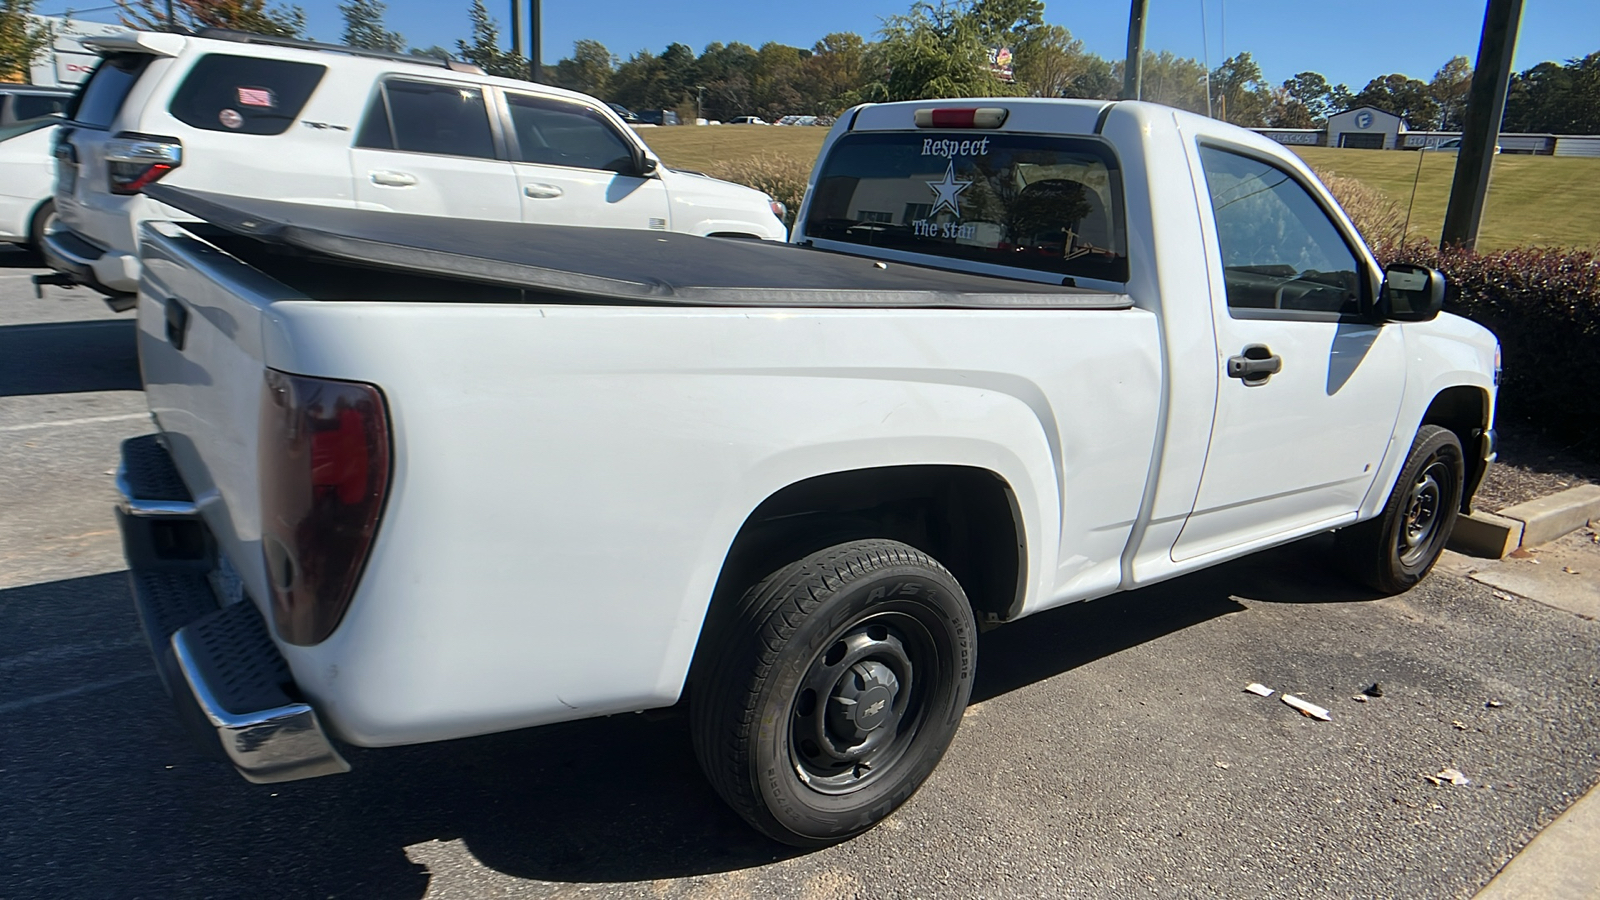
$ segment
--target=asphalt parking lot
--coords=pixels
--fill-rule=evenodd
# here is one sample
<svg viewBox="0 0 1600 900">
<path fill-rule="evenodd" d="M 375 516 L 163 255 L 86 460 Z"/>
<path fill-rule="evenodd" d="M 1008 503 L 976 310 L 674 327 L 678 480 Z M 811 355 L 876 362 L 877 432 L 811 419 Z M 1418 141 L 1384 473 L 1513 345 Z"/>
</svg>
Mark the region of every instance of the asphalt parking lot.
<svg viewBox="0 0 1600 900">
<path fill-rule="evenodd" d="M 254 787 L 189 746 L 154 675 L 130 608 L 111 508 L 118 441 L 149 430 L 139 386 L 132 314 L 115 315 L 87 291 L 32 293 L 30 259 L 0 248 L 0 897 L 803 897 L 1468 897 L 1600 776 L 1600 623 L 1439 572 L 1407 595 L 1377 600 L 1350 587 L 1325 565 L 1325 541 L 1311 540 L 1139 592 L 1044 614 L 983 636 L 975 701 L 949 755 L 924 789 L 882 827 L 838 848 L 803 854 L 760 839 L 718 801 L 698 773 L 681 715 L 629 715 L 439 745 L 352 753 L 350 775 Z M 1241 689 L 1256 681 L 1330 708 L 1332 722 L 1319 722 Z M 1451 766 L 1471 783 L 1438 785 L 1424 778 Z M 1384 695 L 1359 704 L 1351 698 L 1376 682 Z"/>
</svg>

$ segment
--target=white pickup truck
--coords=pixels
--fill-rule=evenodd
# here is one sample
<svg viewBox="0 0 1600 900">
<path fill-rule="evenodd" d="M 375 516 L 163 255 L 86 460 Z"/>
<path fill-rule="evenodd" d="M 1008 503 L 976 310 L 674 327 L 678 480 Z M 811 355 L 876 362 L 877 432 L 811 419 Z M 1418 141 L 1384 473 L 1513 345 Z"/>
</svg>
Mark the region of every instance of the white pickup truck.
<svg viewBox="0 0 1600 900">
<path fill-rule="evenodd" d="M 143 380 L 159 433 L 125 445 L 120 515 L 138 608 L 165 679 L 189 722 L 251 781 L 272 782 L 347 770 L 337 744 L 384 748 L 687 703 L 698 758 L 717 791 L 756 827 L 777 840 L 810 847 L 856 835 L 890 813 L 926 779 L 953 737 L 972 686 L 977 629 L 1133 588 L 1332 529 L 1353 572 L 1379 592 L 1402 592 L 1427 573 L 1491 461 L 1499 346 L 1484 328 L 1440 311 L 1445 285 L 1431 269 L 1377 266 L 1350 222 L 1308 169 L 1277 144 L 1229 125 L 1150 104 L 1006 99 L 885 104 L 848 110 L 827 137 L 791 244 L 426 217 L 217 196 L 156 184 L 151 197 L 202 221 L 144 225 L 138 323 Z"/>
</svg>

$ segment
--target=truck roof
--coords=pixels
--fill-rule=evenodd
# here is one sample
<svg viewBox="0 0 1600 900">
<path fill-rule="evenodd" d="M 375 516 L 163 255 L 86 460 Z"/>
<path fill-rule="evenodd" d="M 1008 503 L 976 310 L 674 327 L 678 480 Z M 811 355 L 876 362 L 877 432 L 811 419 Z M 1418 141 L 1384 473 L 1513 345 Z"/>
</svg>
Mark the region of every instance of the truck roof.
<svg viewBox="0 0 1600 900">
<path fill-rule="evenodd" d="M 600 301 L 701 306 L 771 307 L 1125 309 L 1133 305 L 1127 295 L 893 262 L 775 242 L 713 238 L 656 231 L 561 226 L 434 217 L 218 195 L 155 184 L 145 190 L 149 196 L 235 235 L 340 262 Z"/>
</svg>

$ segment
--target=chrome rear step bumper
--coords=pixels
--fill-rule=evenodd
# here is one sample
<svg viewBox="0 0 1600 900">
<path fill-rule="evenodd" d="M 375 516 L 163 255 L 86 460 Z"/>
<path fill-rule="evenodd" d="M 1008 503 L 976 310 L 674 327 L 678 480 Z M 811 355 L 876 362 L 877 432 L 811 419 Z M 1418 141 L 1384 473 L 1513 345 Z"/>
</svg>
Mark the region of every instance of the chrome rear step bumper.
<svg viewBox="0 0 1600 900">
<path fill-rule="evenodd" d="M 192 737 L 230 762 L 245 779 L 257 783 L 275 783 L 349 771 L 349 766 L 332 743 L 311 706 L 300 699 L 291 674 L 258 610 L 249 599 L 220 607 L 208 574 L 215 556 L 214 544 L 189 492 L 155 434 L 124 441 L 116 485 L 122 495 L 118 512 L 136 610 L 162 679 Z"/>
</svg>

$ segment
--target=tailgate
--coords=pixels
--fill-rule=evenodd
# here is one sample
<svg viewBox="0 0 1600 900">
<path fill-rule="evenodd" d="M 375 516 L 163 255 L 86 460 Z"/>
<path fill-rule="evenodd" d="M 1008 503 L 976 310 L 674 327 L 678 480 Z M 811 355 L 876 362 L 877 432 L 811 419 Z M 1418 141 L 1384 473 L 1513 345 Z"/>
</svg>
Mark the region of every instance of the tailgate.
<svg viewBox="0 0 1600 900">
<path fill-rule="evenodd" d="M 140 242 L 144 276 L 138 300 L 139 359 L 149 405 L 179 471 L 216 540 L 219 552 L 241 576 L 249 594 L 264 606 L 268 597 L 260 547 L 260 510 L 257 437 L 265 374 L 264 329 L 270 304 L 279 299 L 306 298 L 176 226 L 162 221 L 145 223 Z"/>
</svg>

